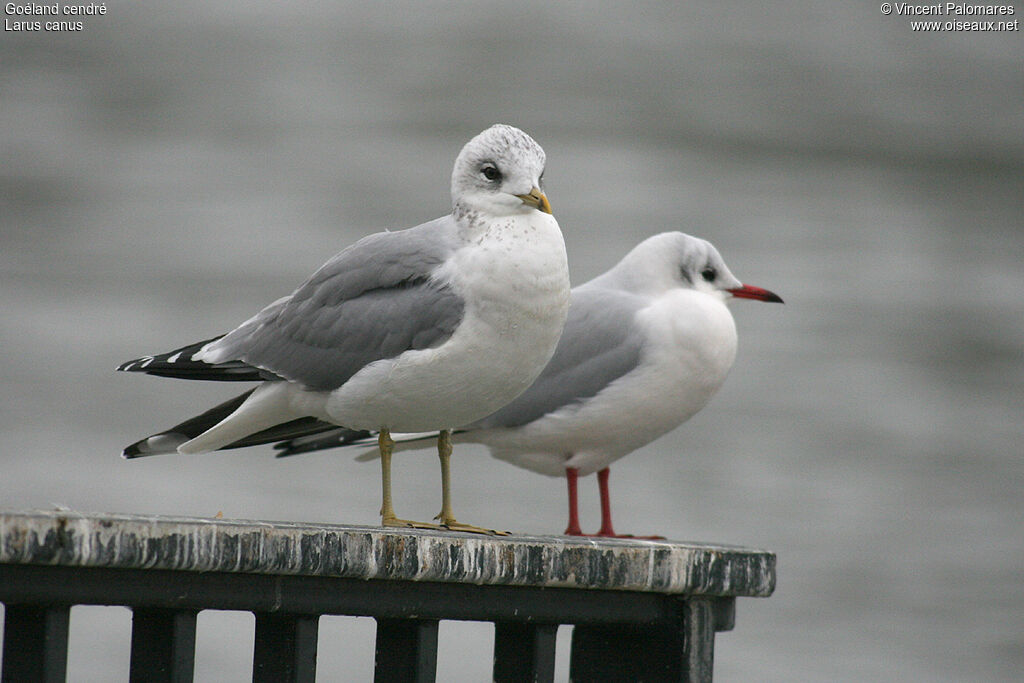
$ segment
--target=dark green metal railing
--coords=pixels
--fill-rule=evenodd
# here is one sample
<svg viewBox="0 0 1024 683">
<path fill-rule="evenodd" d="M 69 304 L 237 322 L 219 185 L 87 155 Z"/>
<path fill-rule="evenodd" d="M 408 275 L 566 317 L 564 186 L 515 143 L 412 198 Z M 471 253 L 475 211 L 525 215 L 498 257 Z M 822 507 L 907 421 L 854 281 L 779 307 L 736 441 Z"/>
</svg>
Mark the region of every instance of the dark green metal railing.
<svg viewBox="0 0 1024 683">
<path fill-rule="evenodd" d="M 438 621 L 449 619 L 495 623 L 494 679 L 500 681 L 552 681 L 557 630 L 560 624 L 573 624 L 570 677 L 579 681 L 710 681 L 715 633 L 733 628 L 736 596 L 769 597 L 775 582 L 775 556 L 768 552 L 742 548 L 665 542 L 548 537 L 490 537 L 431 531 L 56 512 L 0 512 L 0 600 L 5 606 L 2 681 L 62 681 L 65 677 L 69 614 L 71 605 L 125 605 L 133 610 L 130 677 L 134 681 L 192 681 L 196 615 L 203 609 L 247 610 L 256 614 L 253 681 L 314 681 L 319 615 L 371 616 L 376 619 L 375 681 L 433 681 L 436 665 Z"/>
</svg>

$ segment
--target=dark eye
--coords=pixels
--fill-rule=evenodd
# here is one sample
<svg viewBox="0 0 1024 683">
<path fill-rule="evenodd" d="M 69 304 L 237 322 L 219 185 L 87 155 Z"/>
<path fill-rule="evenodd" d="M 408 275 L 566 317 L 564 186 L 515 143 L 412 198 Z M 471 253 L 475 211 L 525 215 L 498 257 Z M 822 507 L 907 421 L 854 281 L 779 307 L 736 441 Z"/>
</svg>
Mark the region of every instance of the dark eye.
<svg viewBox="0 0 1024 683">
<path fill-rule="evenodd" d="M 494 182 L 502 180 L 502 175 L 498 168 L 492 164 L 487 164 L 482 167 L 481 170 L 482 175 L 489 181 Z"/>
<path fill-rule="evenodd" d="M 711 267 L 706 267 L 701 273 L 701 275 L 705 281 L 709 282 L 713 282 L 717 277 L 717 272 L 715 268 Z"/>
</svg>

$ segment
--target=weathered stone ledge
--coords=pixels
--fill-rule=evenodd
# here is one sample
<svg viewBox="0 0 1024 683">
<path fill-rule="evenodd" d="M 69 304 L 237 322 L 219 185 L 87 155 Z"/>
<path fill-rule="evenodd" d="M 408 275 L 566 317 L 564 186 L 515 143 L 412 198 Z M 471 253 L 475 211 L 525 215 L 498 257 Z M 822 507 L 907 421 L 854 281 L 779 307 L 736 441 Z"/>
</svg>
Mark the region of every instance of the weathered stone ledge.
<svg viewBox="0 0 1024 683">
<path fill-rule="evenodd" d="M 736 547 L 661 541 L 577 538 L 558 536 L 481 536 L 447 532 L 333 525 L 88 513 L 68 511 L 0 511 L 0 563 L 244 573 L 302 575 L 500 585 L 640 591 L 667 594 L 768 597 L 775 587 L 775 555 L 767 551 Z"/>
</svg>

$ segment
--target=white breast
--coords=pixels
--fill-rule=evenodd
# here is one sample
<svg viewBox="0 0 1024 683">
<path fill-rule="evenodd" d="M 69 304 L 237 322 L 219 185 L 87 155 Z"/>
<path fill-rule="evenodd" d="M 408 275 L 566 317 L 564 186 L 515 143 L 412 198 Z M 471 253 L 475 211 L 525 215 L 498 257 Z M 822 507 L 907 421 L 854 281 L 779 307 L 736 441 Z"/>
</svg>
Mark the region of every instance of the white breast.
<svg viewBox="0 0 1024 683">
<path fill-rule="evenodd" d="M 554 352 L 568 309 L 569 283 L 564 243 L 556 221 L 548 214 L 535 212 L 501 219 L 460 248 L 437 276 L 449 282 L 466 301 L 464 319 L 451 338 L 437 348 L 406 352 L 396 358 L 370 364 L 332 394 L 326 403 L 326 413 L 332 421 L 354 429 L 388 429 L 413 432 L 457 427 L 486 416 L 512 400 L 532 384 Z"/>
<path fill-rule="evenodd" d="M 639 366 L 586 401 L 559 409 L 527 425 L 511 429 L 496 429 L 467 434 L 463 439 L 487 444 L 496 457 L 543 474 L 562 477 L 566 466 L 578 468 L 581 475 L 593 473 L 677 427 L 705 406 L 724 381 L 734 361 L 737 343 L 735 324 L 726 306 L 717 298 L 688 290 L 674 289 L 638 313 L 637 323 L 643 328 L 646 341 Z"/>
</svg>

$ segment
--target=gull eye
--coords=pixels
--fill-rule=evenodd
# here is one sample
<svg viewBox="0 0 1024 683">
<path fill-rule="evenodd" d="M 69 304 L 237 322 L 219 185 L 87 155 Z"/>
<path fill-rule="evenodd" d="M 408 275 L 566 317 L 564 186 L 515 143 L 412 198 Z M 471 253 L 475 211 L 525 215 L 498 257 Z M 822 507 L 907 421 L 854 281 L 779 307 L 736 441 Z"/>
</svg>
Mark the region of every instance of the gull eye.
<svg viewBox="0 0 1024 683">
<path fill-rule="evenodd" d="M 717 277 L 717 272 L 715 268 L 711 267 L 706 267 L 701 273 L 702 278 L 707 282 L 713 282 Z"/>
<path fill-rule="evenodd" d="M 497 167 L 492 164 L 485 164 L 481 169 L 481 173 L 489 182 L 496 182 L 502 180 L 502 174 Z"/>
</svg>

